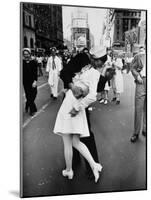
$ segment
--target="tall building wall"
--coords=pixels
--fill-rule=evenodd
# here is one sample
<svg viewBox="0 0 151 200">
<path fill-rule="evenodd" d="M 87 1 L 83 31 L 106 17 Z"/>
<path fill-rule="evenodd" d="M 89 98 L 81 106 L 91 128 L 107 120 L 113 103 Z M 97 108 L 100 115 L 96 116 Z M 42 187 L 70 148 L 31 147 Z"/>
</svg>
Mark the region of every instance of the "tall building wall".
<svg viewBox="0 0 151 200">
<path fill-rule="evenodd" d="M 22 7 L 22 14 L 21 18 L 22 20 L 21 22 L 23 27 L 22 32 L 23 33 L 22 36 L 22 48 L 25 47 L 31 48 L 35 48 L 36 39 L 35 36 L 35 31 L 34 16 L 33 5 L 29 4 L 23 4 Z"/>
<path fill-rule="evenodd" d="M 112 25 L 112 29 L 114 30 L 113 36 L 113 40 L 112 45 L 116 44 L 114 43 L 118 43 L 122 46 L 124 46 L 125 38 L 125 32 L 132 29 L 137 27 L 140 20 L 141 15 L 141 11 L 137 10 L 130 10 L 118 9 L 114 9 L 114 10 L 111 16 L 110 20 Z"/>
<path fill-rule="evenodd" d="M 24 22 L 23 25 L 23 32 L 24 36 L 26 33 L 27 37 L 33 36 L 34 35 L 29 32 L 33 32 L 35 34 L 34 41 L 34 48 L 41 48 L 48 49 L 53 46 L 59 46 L 63 45 L 63 35 L 62 16 L 62 7 L 57 5 L 44 4 L 30 3 L 23 3 L 23 13 L 27 13 L 27 10 L 30 10 L 31 19 L 33 26 L 33 27 L 27 27 Z"/>
</svg>

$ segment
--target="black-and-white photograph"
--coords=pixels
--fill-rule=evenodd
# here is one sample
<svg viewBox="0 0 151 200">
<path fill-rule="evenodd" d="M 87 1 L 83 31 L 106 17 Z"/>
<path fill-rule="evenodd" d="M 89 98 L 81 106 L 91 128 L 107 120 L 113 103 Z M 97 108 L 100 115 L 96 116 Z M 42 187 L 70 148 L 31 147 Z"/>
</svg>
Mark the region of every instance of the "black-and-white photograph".
<svg viewBox="0 0 151 200">
<path fill-rule="evenodd" d="M 60 196 L 66 195 L 145 190 L 147 189 L 147 130 L 146 115 L 147 105 L 146 76 L 147 66 L 146 62 L 147 52 L 147 10 L 119 8 L 108 8 L 52 4 L 21 2 L 20 7 L 20 108 L 21 126 L 20 141 L 21 145 L 20 152 L 20 197 Z"/>
</svg>

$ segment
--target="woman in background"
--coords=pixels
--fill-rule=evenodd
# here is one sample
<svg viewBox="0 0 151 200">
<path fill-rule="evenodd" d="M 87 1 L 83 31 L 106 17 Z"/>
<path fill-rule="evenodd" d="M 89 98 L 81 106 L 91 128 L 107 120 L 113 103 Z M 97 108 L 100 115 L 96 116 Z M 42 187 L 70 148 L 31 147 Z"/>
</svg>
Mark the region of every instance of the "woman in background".
<svg viewBox="0 0 151 200">
<path fill-rule="evenodd" d="M 115 52 L 117 53 L 114 54 L 113 67 L 115 70 L 115 74 L 112 80 L 113 97 L 112 101 L 116 101 L 117 106 L 119 103 L 120 105 L 120 96 L 123 91 L 123 78 L 122 69 L 123 65 L 122 60 L 119 53 Z"/>
</svg>

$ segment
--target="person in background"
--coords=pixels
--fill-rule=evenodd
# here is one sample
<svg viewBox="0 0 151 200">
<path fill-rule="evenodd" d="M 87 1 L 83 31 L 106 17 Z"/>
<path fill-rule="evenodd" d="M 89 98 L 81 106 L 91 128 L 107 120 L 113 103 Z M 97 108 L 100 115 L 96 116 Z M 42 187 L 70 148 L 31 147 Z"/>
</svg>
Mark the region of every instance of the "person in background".
<svg viewBox="0 0 151 200">
<path fill-rule="evenodd" d="M 98 97 L 99 103 L 102 103 L 107 104 L 108 102 L 108 93 L 110 89 L 110 83 L 111 77 L 112 77 L 110 73 L 113 73 L 114 75 L 114 70 L 112 68 L 112 60 L 111 55 L 112 51 L 111 50 L 107 48 L 107 60 L 104 65 L 104 66 L 101 71 L 100 81 L 98 85 Z M 108 70 L 108 74 L 107 72 Z"/>
<path fill-rule="evenodd" d="M 124 89 L 123 86 L 123 78 L 122 69 L 123 65 L 122 60 L 119 53 L 117 52 L 114 53 L 113 67 L 115 70 L 115 74 L 112 80 L 113 97 L 112 101 L 114 102 L 115 100 L 117 105 L 120 104 L 120 96 Z"/>
<path fill-rule="evenodd" d="M 25 93 L 26 99 L 25 111 L 28 112 L 28 110 L 31 116 L 32 116 L 37 112 L 37 108 L 35 102 L 34 103 L 37 93 L 37 63 L 36 61 L 31 59 L 31 52 L 29 48 L 24 48 L 23 51 L 23 85 Z"/>
<path fill-rule="evenodd" d="M 77 55 L 77 51 L 76 48 L 73 48 L 71 56 L 71 59 L 75 57 Z"/>
<path fill-rule="evenodd" d="M 51 97 L 55 100 L 57 99 L 58 95 L 58 85 L 60 72 L 62 68 L 62 62 L 60 58 L 56 55 L 56 48 L 54 47 L 52 48 L 51 49 L 51 55 L 48 59 L 46 68 L 46 72 L 48 72 L 49 73 L 48 82 L 50 86 L 51 92 Z"/>
<path fill-rule="evenodd" d="M 131 57 L 130 53 L 129 53 L 126 58 L 125 60 L 127 68 L 127 75 L 131 70 L 131 65 L 133 58 L 134 57 Z"/>
<path fill-rule="evenodd" d="M 32 60 L 36 60 L 36 57 L 34 53 L 31 53 L 31 58 Z"/>
<path fill-rule="evenodd" d="M 82 52 L 85 53 L 89 56 L 90 55 L 89 50 L 89 49 L 85 47 L 86 48 L 83 48 Z"/>
<path fill-rule="evenodd" d="M 43 76 L 42 68 L 43 64 L 43 60 L 42 56 L 38 55 L 37 59 L 38 67 L 38 76 Z"/>
<path fill-rule="evenodd" d="M 45 70 L 46 67 L 48 58 L 47 55 L 44 55 L 43 60 L 43 67 Z"/>
<path fill-rule="evenodd" d="M 69 53 L 67 49 L 65 49 L 63 53 L 62 62 L 63 60 L 63 67 L 66 67 L 68 63 L 70 60 L 70 58 Z"/>
<path fill-rule="evenodd" d="M 131 71 L 133 76 L 135 80 L 136 85 L 135 92 L 135 103 L 134 120 L 134 132 L 130 140 L 134 143 L 135 142 L 138 140 L 140 132 L 142 132 L 143 135 L 146 136 L 146 56 L 145 47 L 141 46 L 140 49 L 139 53 L 135 55 L 131 65 Z M 142 123 L 143 121 L 143 125 L 142 127 Z"/>
</svg>

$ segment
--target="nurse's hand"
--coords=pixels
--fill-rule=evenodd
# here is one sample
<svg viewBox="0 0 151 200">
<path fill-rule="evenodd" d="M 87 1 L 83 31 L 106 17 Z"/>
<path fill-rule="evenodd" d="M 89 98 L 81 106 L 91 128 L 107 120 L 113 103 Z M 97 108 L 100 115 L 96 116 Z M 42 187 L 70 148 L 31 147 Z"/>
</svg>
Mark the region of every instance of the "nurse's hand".
<svg viewBox="0 0 151 200">
<path fill-rule="evenodd" d="M 32 85 L 32 86 L 34 89 L 37 85 L 37 81 L 34 81 Z"/>
<path fill-rule="evenodd" d="M 143 84 L 143 79 L 138 75 L 137 77 L 137 81 L 139 84 Z"/>
<path fill-rule="evenodd" d="M 71 117 L 75 117 L 78 113 L 80 111 L 75 110 L 75 108 L 74 108 L 69 112 L 71 116 Z"/>
<path fill-rule="evenodd" d="M 80 95 L 81 95 L 81 88 L 77 86 L 76 86 L 72 83 L 71 85 L 70 83 L 70 88 L 72 91 L 74 96 L 77 97 Z"/>
</svg>

